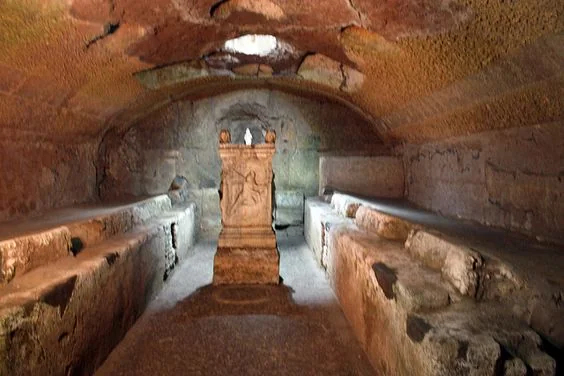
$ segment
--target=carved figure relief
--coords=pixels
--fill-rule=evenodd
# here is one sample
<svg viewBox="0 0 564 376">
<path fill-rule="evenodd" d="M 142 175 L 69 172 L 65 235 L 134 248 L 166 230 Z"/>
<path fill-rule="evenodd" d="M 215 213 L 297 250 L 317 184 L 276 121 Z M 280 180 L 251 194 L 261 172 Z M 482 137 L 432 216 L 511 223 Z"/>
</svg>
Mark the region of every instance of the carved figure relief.
<svg viewBox="0 0 564 376">
<path fill-rule="evenodd" d="M 272 170 L 272 157 L 275 151 L 273 143 L 250 145 L 231 144 L 224 141 L 229 140 L 229 131 L 221 131 L 220 136 L 220 155 L 222 162 L 221 205 L 223 226 L 231 228 L 242 227 L 249 228 L 255 226 L 267 228 L 272 225 L 272 217 L 271 189 L 273 175 Z M 274 133 L 270 131 L 268 139 L 274 141 Z"/>
<path fill-rule="evenodd" d="M 244 181 L 239 192 L 237 194 L 234 200 L 230 209 L 230 214 L 236 213 L 240 207 L 251 206 L 257 205 L 261 199 L 264 192 L 259 185 L 256 180 L 256 171 L 251 171 L 244 177 Z M 241 176 L 244 176 L 236 171 L 233 171 Z"/>
</svg>

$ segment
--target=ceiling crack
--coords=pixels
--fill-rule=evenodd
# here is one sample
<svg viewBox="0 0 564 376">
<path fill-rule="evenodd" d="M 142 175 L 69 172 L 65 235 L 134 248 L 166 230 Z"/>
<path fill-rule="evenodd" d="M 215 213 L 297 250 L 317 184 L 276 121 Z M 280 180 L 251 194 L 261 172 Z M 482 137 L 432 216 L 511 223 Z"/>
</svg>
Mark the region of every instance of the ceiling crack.
<svg viewBox="0 0 564 376">
<path fill-rule="evenodd" d="M 85 50 L 89 48 L 94 44 L 114 33 L 118 30 L 120 26 L 120 22 L 119 21 L 115 23 L 109 22 L 104 25 L 104 29 L 102 33 L 96 36 L 88 41 L 85 46 Z"/>
<path fill-rule="evenodd" d="M 360 25 L 364 27 L 365 26 L 365 22 L 364 21 L 366 18 L 366 16 L 358 9 L 353 0 L 347 0 L 349 5 L 357 14 L 357 15 Z"/>
<path fill-rule="evenodd" d="M 344 66 L 343 62 L 342 64 L 341 62 L 339 66 L 342 78 L 342 81 L 339 88 L 340 91 L 346 91 L 347 83 L 347 76 L 345 73 Z"/>
</svg>

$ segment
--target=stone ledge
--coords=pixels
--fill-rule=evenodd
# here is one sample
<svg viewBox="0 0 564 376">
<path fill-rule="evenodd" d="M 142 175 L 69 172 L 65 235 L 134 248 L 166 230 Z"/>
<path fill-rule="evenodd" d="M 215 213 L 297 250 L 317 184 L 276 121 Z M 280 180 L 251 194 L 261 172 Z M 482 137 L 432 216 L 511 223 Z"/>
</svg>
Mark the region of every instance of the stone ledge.
<svg viewBox="0 0 564 376">
<path fill-rule="evenodd" d="M 193 244 L 196 225 L 194 221 L 194 204 L 190 204 L 185 208 L 175 209 L 144 225 L 138 226 L 129 232 L 87 247 L 75 257 L 66 257 L 17 277 L 9 284 L 0 289 L 0 374 L 92 374 L 140 316 L 149 302 L 161 288 L 166 270 L 170 265 L 171 255 L 186 255 Z M 174 236 L 171 229 L 177 226 Z"/>
<path fill-rule="evenodd" d="M 70 229 L 72 236 L 80 238 L 84 246 L 92 245 L 96 243 L 110 238 L 118 234 L 127 232 L 136 226 L 143 224 L 165 211 L 171 210 L 171 203 L 170 198 L 166 195 L 159 195 L 118 208 L 114 211 L 104 215 L 97 216 L 89 220 L 72 223 L 67 226 Z"/>
<path fill-rule="evenodd" d="M 386 299 L 395 301 L 401 307 L 408 312 L 430 311 L 448 306 L 451 302 L 460 300 L 457 291 L 443 281 L 440 273 L 421 266 L 417 261 L 412 259 L 403 249 L 402 245 L 396 242 L 391 242 L 361 231 L 354 226 L 337 225 L 329 235 L 332 242 L 329 252 L 333 253 L 342 250 L 356 255 L 360 261 L 369 265 L 373 273 L 372 280 L 379 288 Z M 330 277 L 339 273 L 337 264 L 332 263 L 327 266 L 327 270 Z"/>
<path fill-rule="evenodd" d="M 484 255 L 469 247 L 442 234 L 423 229 L 417 229 L 411 231 L 404 246 L 410 254 L 427 266 L 440 271 L 444 278 L 457 288 L 460 293 L 471 297 L 477 300 L 497 300 L 510 296 L 510 294 L 523 288 L 524 284 L 508 264 Z"/>
<path fill-rule="evenodd" d="M 332 226 L 341 223 L 352 223 L 350 219 L 341 217 L 333 212 L 330 205 L 323 199 L 316 197 L 306 199 L 305 203 L 304 218 L 304 233 L 307 244 L 313 252 L 316 259 L 325 269 L 328 263 L 326 250 L 327 246 L 326 242 L 330 239 L 326 236 Z"/>
<path fill-rule="evenodd" d="M 504 369 L 514 375 L 525 369 L 540 375 L 555 375 L 555 361 L 545 350 L 543 341 L 530 327 L 519 311 L 521 305 L 534 306 L 526 289 L 508 265 L 488 255 L 482 258 L 482 267 L 476 271 L 478 284 L 475 294 L 470 297 L 462 295 L 452 282 L 445 277 L 442 269 L 445 263 L 462 273 L 465 269 L 464 257 L 470 254 L 459 249 L 452 252 L 459 258 L 445 262 L 451 247 L 462 247 L 448 237 L 441 238 L 443 251 L 437 254 L 440 268 L 431 263 L 427 266 L 398 243 L 361 230 L 342 216 L 341 221 L 329 230 L 326 251 L 327 273 L 335 293 L 347 318 L 374 366 L 389 375 L 469 375 L 496 374 Z M 326 201 L 316 198 L 306 200 L 306 213 L 315 218 L 306 221 L 304 231 L 309 238 L 307 244 L 320 244 L 322 234 L 318 228 L 325 215 L 335 215 Z M 425 247 L 424 254 L 434 247 Z"/>
<path fill-rule="evenodd" d="M 3 344 L 0 356 L 1 374 L 65 374 L 65 368 L 91 375 L 140 315 L 148 302 L 160 288 L 165 266 L 163 252 L 165 238 L 163 228 L 143 233 L 127 234 L 119 240 L 114 239 L 88 250 L 87 255 L 79 255 L 76 259 L 70 258 L 62 259 L 50 265 L 35 269 L 18 279 L 18 284 L 10 284 L 0 300 L 0 334 Z"/>
<path fill-rule="evenodd" d="M 39 266 L 44 265 L 69 255 L 71 247 L 71 233 L 69 229 L 65 227 L 61 227 L 11 239 L 0 241 L 1 268 L 0 273 L 0 284 L 7 284 L 15 277 Z"/>
<path fill-rule="evenodd" d="M 413 230 L 410 234 L 404 246 L 414 258 L 419 260 L 429 267 L 440 271 L 444 278 L 457 288 L 461 294 L 475 297 L 477 293 L 479 282 L 479 269 L 483 266 L 484 261 L 481 255 L 477 252 L 467 247 L 446 241 L 438 235 L 432 234 L 426 231 L 418 230 Z"/>
<path fill-rule="evenodd" d="M 373 209 L 361 205 L 356 211 L 355 220 L 355 224 L 360 228 L 368 232 L 373 233 L 385 239 L 394 240 L 405 242 L 413 225 L 408 222 L 398 218 L 385 214 Z"/>
<path fill-rule="evenodd" d="M 328 266 L 328 274 L 342 308 L 376 368 L 388 370 L 390 375 L 456 375 L 493 374 L 499 365 L 518 359 L 537 375 L 555 375 L 555 361 L 542 350 L 541 338 L 522 321 L 515 317 L 507 305 L 491 302 L 476 303 L 472 300 L 461 298 L 441 277 L 439 272 L 427 269 L 414 260 L 397 244 L 357 230 L 350 226 L 341 225 L 331 231 L 331 245 L 330 249 L 332 264 Z"/>
<path fill-rule="evenodd" d="M 0 252 L 2 263 L 0 273 L 0 284 L 7 284 L 18 275 L 22 275 L 35 268 L 50 263 L 80 250 L 73 250 L 72 241 L 79 242 L 81 248 L 92 245 L 116 235 L 130 231 L 135 226 L 145 223 L 156 215 L 171 209 L 170 199 L 165 195 L 160 195 L 129 204 L 106 208 L 84 207 L 84 211 L 88 215 L 74 220 L 71 215 L 68 222 L 64 222 L 65 218 L 65 209 L 53 212 L 50 217 L 30 221 L 20 226 L 29 228 L 32 230 L 11 237 L 9 233 L 2 236 L 6 240 L 0 240 Z M 63 213 L 58 221 L 56 216 L 59 212 Z M 42 229 L 42 221 L 46 222 Z"/>
</svg>

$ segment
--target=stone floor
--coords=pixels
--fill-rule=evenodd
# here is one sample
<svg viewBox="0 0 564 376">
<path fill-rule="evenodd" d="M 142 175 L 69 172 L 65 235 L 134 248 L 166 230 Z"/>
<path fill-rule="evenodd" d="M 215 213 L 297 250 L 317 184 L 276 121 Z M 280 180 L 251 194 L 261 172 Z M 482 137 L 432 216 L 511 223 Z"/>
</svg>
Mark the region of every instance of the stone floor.
<svg viewBox="0 0 564 376">
<path fill-rule="evenodd" d="M 376 375 L 374 371 L 353 335 L 323 272 L 317 265 L 302 236 L 284 236 L 279 237 L 278 241 L 281 257 L 281 276 L 283 283 L 278 286 L 234 286 L 216 287 L 211 285 L 213 257 L 216 245 L 214 241 L 202 241 L 196 247 L 195 253 L 179 266 L 163 290 L 98 371 L 97 375 L 341 375 Z"/>
</svg>

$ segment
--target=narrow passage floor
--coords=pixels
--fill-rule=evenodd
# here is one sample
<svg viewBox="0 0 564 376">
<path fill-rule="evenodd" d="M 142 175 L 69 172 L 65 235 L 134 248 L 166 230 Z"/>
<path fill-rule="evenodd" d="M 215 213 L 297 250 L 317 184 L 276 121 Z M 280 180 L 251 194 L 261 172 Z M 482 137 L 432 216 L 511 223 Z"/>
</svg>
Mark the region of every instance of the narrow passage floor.
<svg viewBox="0 0 564 376">
<path fill-rule="evenodd" d="M 323 270 L 318 267 L 302 236 L 292 237 L 281 236 L 278 240 L 281 259 L 280 272 L 283 282 L 278 286 L 212 286 L 213 258 L 216 246 L 214 241 L 200 241 L 192 255 L 179 265 L 161 292 L 98 371 L 97 375 L 322 375 L 376 375 L 351 330 L 325 277 Z"/>
</svg>

